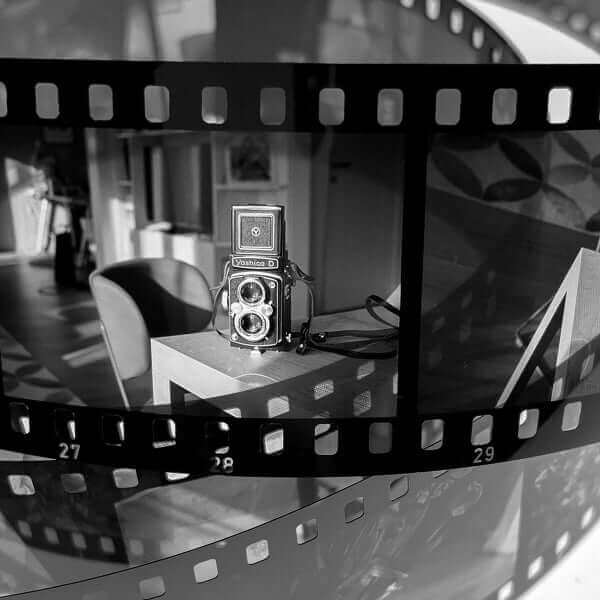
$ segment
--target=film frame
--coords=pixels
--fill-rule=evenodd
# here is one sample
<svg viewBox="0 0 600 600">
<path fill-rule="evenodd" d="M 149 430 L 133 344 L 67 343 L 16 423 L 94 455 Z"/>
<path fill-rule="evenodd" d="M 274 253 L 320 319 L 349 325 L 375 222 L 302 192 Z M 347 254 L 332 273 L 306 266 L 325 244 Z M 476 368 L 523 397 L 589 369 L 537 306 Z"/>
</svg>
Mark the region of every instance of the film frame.
<svg viewBox="0 0 600 600">
<path fill-rule="evenodd" d="M 50 80 L 57 86 L 60 110 L 51 121 L 56 125 L 86 126 L 99 124 L 88 115 L 88 87 L 101 80 L 112 87 L 117 109 L 112 119 L 99 125 L 163 128 L 271 129 L 259 120 L 260 89 L 268 85 L 286 90 L 286 97 L 294 99 L 280 128 L 315 132 L 327 128 L 319 120 L 319 91 L 328 88 L 342 89 L 347 98 L 344 122 L 331 127 L 334 131 L 403 133 L 411 150 L 407 157 L 405 189 L 414 202 L 405 205 L 403 246 L 411 252 L 403 252 L 401 281 L 403 292 L 400 336 L 403 342 L 399 361 L 405 373 L 417 374 L 419 356 L 409 349 L 420 346 L 420 330 L 423 234 L 426 166 L 431 136 L 436 132 L 466 133 L 484 130 L 494 131 L 588 129 L 597 126 L 600 89 L 594 87 L 596 66 L 495 65 L 491 71 L 486 66 L 384 65 L 215 65 L 207 63 L 120 63 L 5 60 L 0 65 L 8 104 L 3 124 L 49 122 L 36 116 L 34 89 L 41 79 Z M 197 433 L 224 424 L 228 427 L 234 469 L 216 471 L 225 474 L 370 474 L 399 471 L 419 471 L 464 466 L 485 457 L 470 442 L 473 423 L 480 412 L 419 415 L 412 399 L 419 395 L 416 375 L 398 378 L 398 397 L 402 399 L 401 416 L 394 419 L 327 420 L 320 422 L 287 419 L 281 422 L 259 418 L 201 417 L 159 409 L 137 412 L 70 406 L 65 414 L 63 405 L 7 398 L 4 404 L 3 435 L 5 449 L 36 455 L 118 466 L 159 467 L 169 472 L 209 473 L 216 457 L 208 442 L 199 452 Z M 600 417 L 591 402 L 583 402 L 583 414 L 577 431 L 561 432 L 562 412 L 571 410 L 569 399 L 526 406 L 539 412 L 540 432 L 524 441 L 517 433 L 523 407 L 507 406 L 493 413 L 495 442 L 492 461 L 506 460 L 593 443 L 596 420 Z M 201 88 L 194 94 L 188 83 L 197 79 L 228 90 L 228 120 L 218 125 L 201 122 L 195 103 L 201 101 Z M 378 92 L 385 88 L 401 89 L 404 96 L 403 121 L 395 126 L 379 125 L 376 112 Z M 169 88 L 170 119 L 161 124 L 146 120 L 144 109 L 144 91 L 151 85 Z M 496 126 L 491 121 L 493 96 L 497 89 L 515 89 L 518 97 L 515 122 Z M 260 447 L 262 431 L 278 424 L 293 444 L 277 456 L 256 454 L 248 461 L 247 448 Z M 459 120 L 451 125 L 436 122 L 436 100 L 441 89 L 457 89 L 461 95 Z M 335 427 L 341 440 L 337 456 L 318 456 L 310 449 L 315 425 Z M 560 123 L 549 122 L 547 109 L 550 93 L 557 88 L 570 88 L 572 97 L 569 117 Z M 392 446 L 388 454 L 368 453 L 368 430 L 373 424 L 392 428 Z M 173 447 L 154 449 L 153 432 L 161 418 L 175 422 L 178 437 Z M 423 428 L 439 421 L 444 421 L 444 452 L 429 452 L 423 448 Z M 108 445 L 102 435 L 108 424 L 122 427 L 123 443 Z M 65 418 L 76 425 L 77 435 L 63 438 L 59 421 Z M 126 82 L 127 94 L 119 89 L 119 81 Z M 23 100 L 12 106 L 11 94 Z M 364 441 L 346 446 L 344 439 Z M 54 423 L 54 427 L 40 428 L 39 423 Z M 82 445 L 75 439 L 80 436 L 87 441 Z"/>
</svg>

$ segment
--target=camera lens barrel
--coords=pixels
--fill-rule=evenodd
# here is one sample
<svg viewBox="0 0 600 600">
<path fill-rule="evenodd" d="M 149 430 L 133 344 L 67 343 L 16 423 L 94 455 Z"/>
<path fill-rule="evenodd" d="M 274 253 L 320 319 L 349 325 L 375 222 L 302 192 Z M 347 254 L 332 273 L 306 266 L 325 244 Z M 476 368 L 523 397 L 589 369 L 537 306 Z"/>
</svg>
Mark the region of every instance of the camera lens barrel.
<svg viewBox="0 0 600 600">
<path fill-rule="evenodd" d="M 265 301 L 266 299 L 266 291 L 264 286 L 258 278 L 252 277 L 248 277 L 241 282 L 238 289 L 239 298 L 244 304 L 253 306 Z"/>
<path fill-rule="evenodd" d="M 253 335 L 259 332 L 263 327 L 263 322 L 258 314 L 250 312 L 242 316 L 240 320 L 240 326 L 243 331 L 249 334 Z"/>
<path fill-rule="evenodd" d="M 269 321 L 262 312 L 251 310 L 246 310 L 235 315 L 234 322 L 234 327 L 239 336 L 250 342 L 257 342 L 263 340 L 269 332 L 270 326 Z"/>
</svg>

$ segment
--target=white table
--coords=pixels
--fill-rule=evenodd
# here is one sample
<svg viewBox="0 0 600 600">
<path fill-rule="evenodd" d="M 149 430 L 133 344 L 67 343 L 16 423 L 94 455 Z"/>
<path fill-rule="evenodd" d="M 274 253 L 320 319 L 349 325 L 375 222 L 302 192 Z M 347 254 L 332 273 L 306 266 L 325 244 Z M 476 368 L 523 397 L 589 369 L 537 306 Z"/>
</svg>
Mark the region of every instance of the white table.
<svg viewBox="0 0 600 600">
<path fill-rule="evenodd" d="M 231 347 L 227 339 L 222 338 L 214 330 L 197 333 L 153 339 L 151 344 L 153 385 L 153 401 L 155 405 L 172 405 L 171 382 L 201 399 L 210 399 L 210 403 L 236 416 L 259 417 L 290 413 L 286 416 L 364 416 L 393 416 L 396 410 L 397 359 L 377 360 L 353 359 L 312 349 L 306 355 L 298 355 L 295 350 L 259 352 Z M 371 330 L 385 328 L 363 309 L 316 317 L 313 321 L 313 331 L 351 329 Z M 242 394 L 260 387 L 260 394 Z"/>
</svg>

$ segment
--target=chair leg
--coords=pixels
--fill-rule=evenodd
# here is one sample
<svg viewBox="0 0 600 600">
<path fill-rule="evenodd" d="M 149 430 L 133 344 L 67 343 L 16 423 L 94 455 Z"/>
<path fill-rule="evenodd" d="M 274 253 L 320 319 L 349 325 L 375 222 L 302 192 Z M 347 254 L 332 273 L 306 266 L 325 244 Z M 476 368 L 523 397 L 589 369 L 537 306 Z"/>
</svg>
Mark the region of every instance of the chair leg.
<svg viewBox="0 0 600 600">
<path fill-rule="evenodd" d="M 122 380 L 119 373 L 110 343 L 103 324 L 101 322 L 101 330 L 104 341 L 107 348 L 108 353 L 111 364 L 117 383 L 125 408 L 130 408 L 130 403 Z"/>
</svg>

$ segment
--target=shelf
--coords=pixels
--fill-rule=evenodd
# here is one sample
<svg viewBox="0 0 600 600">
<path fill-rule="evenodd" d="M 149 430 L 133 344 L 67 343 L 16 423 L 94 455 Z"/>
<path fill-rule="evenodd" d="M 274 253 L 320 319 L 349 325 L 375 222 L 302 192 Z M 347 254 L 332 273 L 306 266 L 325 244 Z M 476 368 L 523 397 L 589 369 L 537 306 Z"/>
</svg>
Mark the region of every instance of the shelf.
<svg viewBox="0 0 600 600">
<path fill-rule="evenodd" d="M 214 190 L 239 191 L 279 191 L 287 188 L 288 187 L 277 184 L 263 183 L 244 183 L 224 184 L 214 183 Z"/>
</svg>

